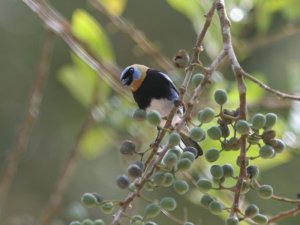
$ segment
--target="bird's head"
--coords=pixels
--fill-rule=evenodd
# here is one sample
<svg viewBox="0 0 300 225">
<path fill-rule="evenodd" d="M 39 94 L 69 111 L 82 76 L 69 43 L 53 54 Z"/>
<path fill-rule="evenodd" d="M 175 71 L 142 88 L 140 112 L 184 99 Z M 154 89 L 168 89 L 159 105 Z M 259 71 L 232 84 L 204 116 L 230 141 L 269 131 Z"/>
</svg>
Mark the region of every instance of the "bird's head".
<svg viewBox="0 0 300 225">
<path fill-rule="evenodd" d="M 122 72 L 120 76 L 120 80 L 123 85 L 126 86 L 130 86 L 132 91 L 135 91 L 140 87 L 146 76 L 146 73 L 149 68 L 147 66 L 136 64 L 135 64 L 125 68 Z"/>
</svg>

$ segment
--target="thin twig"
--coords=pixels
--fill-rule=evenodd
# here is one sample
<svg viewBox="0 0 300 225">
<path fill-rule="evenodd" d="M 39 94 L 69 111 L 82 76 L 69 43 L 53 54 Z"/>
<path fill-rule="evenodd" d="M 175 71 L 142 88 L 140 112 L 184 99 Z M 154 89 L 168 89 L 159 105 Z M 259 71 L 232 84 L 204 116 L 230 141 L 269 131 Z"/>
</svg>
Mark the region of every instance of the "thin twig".
<svg viewBox="0 0 300 225">
<path fill-rule="evenodd" d="M 152 57 L 155 62 L 166 71 L 171 71 L 175 70 L 175 68 L 172 62 L 160 52 L 157 48 L 144 34 L 125 18 L 121 16 L 116 16 L 111 14 L 110 12 L 101 1 L 93 0 L 88 0 L 93 7 L 107 16 L 107 18 L 111 21 L 114 26 L 120 30 L 125 33 L 147 54 Z"/>
<path fill-rule="evenodd" d="M 117 66 L 110 63 L 98 57 L 80 40 L 75 36 L 73 32 L 69 22 L 53 8 L 47 3 L 43 0 L 22 0 L 31 10 L 35 12 L 46 25 L 46 26 L 64 40 L 75 53 L 92 68 L 96 71 L 100 78 L 106 82 L 116 91 L 124 97 L 130 102 L 132 101 L 130 96 L 128 92 L 122 87 L 119 81 L 119 75 L 121 71 Z"/>
<path fill-rule="evenodd" d="M 278 221 L 282 220 L 288 217 L 295 216 L 299 214 L 300 214 L 300 207 L 298 207 L 300 206 L 296 207 L 292 209 L 284 211 L 279 213 L 275 216 L 274 216 L 269 219 L 267 224 L 273 224 Z"/>
<path fill-rule="evenodd" d="M 68 157 L 68 158 L 64 164 L 60 174 L 56 182 L 53 193 L 51 195 L 48 203 L 44 210 L 40 216 L 36 224 L 39 225 L 47 225 L 51 223 L 58 211 L 62 202 L 63 196 L 66 191 L 69 184 L 72 178 L 77 166 L 80 153 L 80 146 L 82 139 L 93 122 L 92 111 L 97 105 L 99 103 L 99 99 L 96 87 L 95 90 L 94 99 L 89 108 L 87 112 L 78 134 L 75 141 L 75 144 Z"/>
<path fill-rule="evenodd" d="M 38 118 L 39 114 L 40 107 L 42 100 L 44 92 L 44 88 L 48 75 L 52 52 L 53 46 L 53 40 L 54 36 L 51 30 L 47 30 L 45 36 L 42 46 L 40 59 L 37 70 L 35 81 L 32 88 L 32 91 L 29 97 L 29 101 L 25 110 L 25 116 L 21 124 L 13 147 L 9 151 L 5 163 L 4 169 L 0 183 L 0 214 L 2 213 L 6 198 L 11 185 L 16 174 L 18 169 L 19 162 L 21 157 L 28 147 L 28 143 L 34 126 Z"/>
</svg>

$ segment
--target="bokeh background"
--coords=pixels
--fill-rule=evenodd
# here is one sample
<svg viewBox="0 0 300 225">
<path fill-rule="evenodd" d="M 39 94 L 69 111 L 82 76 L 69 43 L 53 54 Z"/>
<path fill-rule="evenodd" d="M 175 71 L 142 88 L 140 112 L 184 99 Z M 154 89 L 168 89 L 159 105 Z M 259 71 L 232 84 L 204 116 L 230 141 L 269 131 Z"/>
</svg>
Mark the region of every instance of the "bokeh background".
<svg viewBox="0 0 300 225">
<path fill-rule="evenodd" d="M 93 83 L 98 83 L 99 101 L 98 106 L 92 111 L 95 121 L 85 135 L 81 144 L 81 151 L 76 170 L 62 202 L 59 212 L 52 223 L 58 225 L 67 224 L 76 217 L 104 218 L 111 221 L 97 209 L 87 210 L 80 205 L 81 193 L 97 191 L 107 199 L 122 199 L 128 192 L 119 189 L 115 184 L 116 175 L 125 173 L 128 165 L 133 159 L 122 157 L 119 153 L 120 143 L 125 139 L 135 140 L 141 150 L 147 148 L 155 136 L 155 129 L 145 124 L 139 124 L 131 119 L 136 106 L 132 102 L 117 93 L 101 81 L 94 81 L 95 73 L 80 62 L 61 38 L 55 37 L 49 75 L 46 83 L 39 116 L 33 130 L 26 152 L 22 155 L 17 173 L 9 190 L 1 217 L 1 224 L 11 225 L 20 224 L 33 224 L 45 208 L 61 170 L 74 146 L 81 126 L 87 113 L 92 87 L 85 77 L 90 77 Z M 299 83 L 300 79 L 300 10 L 297 0 L 274 1 L 270 0 L 259 1 L 255 0 L 226 0 L 227 8 L 230 18 L 236 52 L 244 69 L 276 89 L 289 93 L 300 93 Z M 24 117 L 28 100 L 36 74 L 43 42 L 46 35 L 45 27 L 41 20 L 21 0 L 0 0 L 0 170 L 3 171 L 6 156 L 16 141 L 17 132 Z M 182 48 L 191 53 L 197 34 L 205 20 L 204 16 L 212 1 L 200 1 L 122 0 L 114 1 L 117 7 L 109 6 L 130 21 L 154 43 L 161 53 L 171 60 L 177 51 Z M 300 104 L 287 100 L 281 100 L 249 83 L 249 115 L 258 112 L 276 112 L 280 119 L 276 127 L 279 136 L 283 138 L 287 145 L 287 151 L 270 162 L 257 162 L 262 166 L 260 182 L 273 185 L 276 194 L 294 198 L 300 191 L 300 178 L 299 174 L 300 160 Z M 155 62 L 152 56 L 145 54 L 137 44 L 127 35 L 117 29 L 104 14 L 98 11 L 86 1 L 73 0 L 69 1 L 52 0 L 48 2 L 71 22 L 78 33 L 85 29 L 80 23 L 84 23 L 87 27 L 92 22 L 101 24 L 100 30 L 106 34 L 107 42 L 96 44 L 94 51 L 105 52 L 105 57 L 121 68 L 134 63 L 141 63 L 170 73 L 173 80 L 179 85 L 184 73 L 179 70 L 167 71 Z M 200 214 L 200 224 L 223 224 L 222 220 L 199 206 L 200 192 L 183 197 L 177 196 L 181 205 L 187 206 L 190 220 L 198 223 Z M 232 71 L 224 64 L 214 76 L 214 81 L 201 101 L 216 108 L 211 102 L 211 92 L 218 87 L 226 88 L 231 94 L 231 102 L 228 107 L 236 107 L 234 93 L 235 84 Z M 206 66 L 222 47 L 217 16 L 215 16 L 210 30 L 205 39 L 201 60 Z M 249 200 L 257 202 L 263 212 L 275 214 L 281 210 L 287 209 L 288 205 L 258 198 L 255 193 L 249 192 Z M 300 220 L 299 216 L 284 221 L 278 224 L 298 225 Z M 165 189 L 148 195 L 158 199 L 170 190 Z M 134 211 L 141 212 L 144 201 L 137 201 Z M 162 215 L 158 218 L 161 224 L 173 224 Z M 204 159 L 199 159 L 199 166 L 205 165 Z M 181 215 L 184 209 L 178 208 L 176 214 Z"/>
</svg>

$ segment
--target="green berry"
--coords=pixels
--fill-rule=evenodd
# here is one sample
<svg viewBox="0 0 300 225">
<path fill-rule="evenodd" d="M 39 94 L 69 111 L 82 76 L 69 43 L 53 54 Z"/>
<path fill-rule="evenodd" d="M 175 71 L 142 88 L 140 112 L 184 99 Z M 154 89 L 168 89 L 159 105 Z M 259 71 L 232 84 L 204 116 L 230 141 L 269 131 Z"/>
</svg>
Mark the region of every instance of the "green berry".
<svg viewBox="0 0 300 225">
<path fill-rule="evenodd" d="M 147 223 L 146 221 L 144 225 L 159 225 L 155 222 L 151 221 L 147 221 Z"/>
<path fill-rule="evenodd" d="M 117 186 L 122 189 L 124 189 L 128 188 L 128 187 L 130 183 L 129 179 L 127 175 L 120 175 L 119 177 L 118 175 L 116 182 L 117 182 Z"/>
<path fill-rule="evenodd" d="M 285 144 L 282 140 L 278 139 L 274 139 L 273 142 L 273 144 L 272 145 L 276 153 L 281 153 L 283 152 L 285 148 Z"/>
<path fill-rule="evenodd" d="M 122 144 L 120 150 L 121 154 L 126 155 L 133 155 L 135 152 L 136 146 L 133 142 L 129 140 L 125 140 Z"/>
<path fill-rule="evenodd" d="M 236 131 L 241 134 L 244 135 L 249 133 L 250 129 L 248 122 L 244 120 L 238 120 L 235 126 Z"/>
<path fill-rule="evenodd" d="M 214 97 L 214 98 L 217 104 L 218 103 L 220 105 L 224 105 L 227 101 L 227 92 L 225 90 L 221 89 L 216 91 L 215 90 Z"/>
<path fill-rule="evenodd" d="M 147 114 L 145 110 L 141 109 L 138 109 L 134 112 L 133 117 L 134 119 L 138 121 L 142 121 L 146 119 Z"/>
<path fill-rule="evenodd" d="M 159 171 L 159 172 L 156 173 L 153 178 L 153 182 L 157 185 L 159 185 L 159 186 L 163 184 L 165 178 L 164 173 Z"/>
<path fill-rule="evenodd" d="M 176 154 L 177 158 L 179 158 L 180 157 L 182 152 L 180 152 L 182 151 L 176 148 L 172 148 L 174 149 L 170 149 L 168 152 L 168 153 L 172 153 Z"/>
<path fill-rule="evenodd" d="M 194 223 L 190 222 L 185 222 L 184 225 L 194 225 Z"/>
<path fill-rule="evenodd" d="M 266 119 L 264 115 L 257 113 L 259 114 L 255 114 L 252 119 L 252 127 L 257 130 L 258 130 L 264 127 L 266 123 Z"/>
<path fill-rule="evenodd" d="M 82 221 L 81 224 L 82 225 L 93 225 L 93 221 L 89 219 L 86 219 Z"/>
<path fill-rule="evenodd" d="M 131 166 L 130 164 L 127 170 L 128 170 L 128 173 L 131 177 L 136 178 L 141 176 L 142 174 L 142 170 L 139 165 L 135 164 L 131 164 Z"/>
<path fill-rule="evenodd" d="M 136 221 L 133 223 L 130 224 L 132 225 L 144 225 L 144 222 L 142 221 Z"/>
<path fill-rule="evenodd" d="M 132 224 L 138 221 L 143 221 L 144 218 L 140 215 L 134 215 L 130 220 L 130 224 Z"/>
<path fill-rule="evenodd" d="M 165 165 L 169 168 L 171 168 L 176 164 L 178 159 L 176 154 L 174 153 L 169 153 L 169 152 L 164 156 L 163 161 L 164 165 Z"/>
<path fill-rule="evenodd" d="M 228 218 L 227 218 L 225 222 L 225 225 L 239 225 L 239 221 L 237 217 L 232 216 Z"/>
<path fill-rule="evenodd" d="M 201 199 L 200 202 L 200 203 L 203 207 L 208 208 L 209 204 L 213 201 L 215 200 L 209 195 L 208 194 L 204 194 Z"/>
<path fill-rule="evenodd" d="M 84 205 L 88 207 L 92 207 L 96 205 L 97 203 L 97 198 L 91 193 L 84 193 L 81 198 L 81 200 Z"/>
<path fill-rule="evenodd" d="M 220 179 L 221 178 L 224 176 L 224 172 L 222 167 L 218 165 L 213 165 L 212 167 L 211 165 L 210 172 L 214 178 Z"/>
<path fill-rule="evenodd" d="M 277 115 L 274 113 L 267 113 L 265 117 L 266 117 L 266 120 L 265 127 L 263 128 L 268 129 L 272 128 L 275 124 L 277 120 Z"/>
<path fill-rule="evenodd" d="M 206 107 L 206 108 L 198 112 L 198 120 L 202 123 L 207 123 L 211 122 L 214 118 L 215 116 L 215 112 L 212 108 L 208 107 Z"/>
<path fill-rule="evenodd" d="M 134 182 L 130 183 L 130 184 L 128 188 L 129 191 L 131 192 L 135 192 L 136 190 L 136 186 Z"/>
<path fill-rule="evenodd" d="M 273 193 L 273 187 L 269 185 L 261 185 L 263 186 L 259 187 L 258 192 L 259 196 L 264 199 L 270 199 L 272 197 Z"/>
<path fill-rule="evenodd" d="M 247 172 L 249 175 L 251 179 L 258 177 L 259 173 L 259 171 L 258 167 L 254 165 L 251 165 L 247 167 Z"/>
<path fill-rule="evenodd" d="M 268 220 L 268 217 L 267 216 L 260 214 L 258 214 L 251 219 L 258 224 L 267 224 Z"/>
<path fill-rule="evenodd" d="M 169 145 L 174 146 L 179 145 L 180 141 L 180 135 L 178 133 L 174 132 L 172 133 L 168 136 L 168 141 Z"/>
<path fill-rule="evenodd" d="M 192 83 L 194 87 L 198 86 L 200 83 L 205 77 L 204 75 L 200 73 L 197 73 L 193 75 L 192 79 Z"/>
<path fill-rule="evenodd" d="M 106 202 L 102 204 L 101 207 L 101 211 L 105 214 L 110 214 L 112 213 L 114 209 L 114 205 L 113 202 Z"/>
<path fill-rule="evenodd" d="M 77 221 L 72 221 L 72 223 L 71 221 L 69 225 L 81 225 L 81 222 Z"/>
<path fill-rule="evenodd" d="M 199 142 L 205 139 L 205 131 L 199 127 L 193 127 L 190 131 L 190 138 L 194 141 Z"/>
<path fill-rule="evenodd" d="M 150 203 L 152 204 L 149 204 L 146 206 L 144 212 L 145 210 L 145 217 L 148 218 L 153 218 L 159 215 L 161 210 L 160 206 L 159 205 L 155 203 Z"/>
<path fill-rule="evenodd" d="M 164 178 L 162 184 L 163 187 L 167 187 L 171 186 L 174 182 L 175 178 L 174 180 L 174 175 L 172 173 L 168 173 L 168 172 L 164 174 Z"/>
<path fill-rule="evenodd" d="M 265 159 L 273 158 L 275 154 L 275 151 L 273 147 L 269 145 L 265 145 L 261 147 L 259 151 L 260 158 L 261 157 Z"/>
<path fill-rule="evenodd" d="M 190 169 L 192 166 L 192 162 L 187 158 L 183 158 L 179 160 L 178 161 L 177 166 L 178 170 L 186 171 Z"/>
<path fill-rule="evenodd" d="M 184 158 L 191 160 L 189 161 L 194 161 L 195 159 L 195 154 L 188 150 L 185 150 L 188 149 L 192 148 L 194 147 L 189 147 L 185 149 L 184 149 L 184 151 L 181 155 L 181 159 L 185 159 Z"/>
<path fill-rule="evenodd" d="M 230 131 L 228 125 L 226 124 L 224 125 L 222 125 L 218 126 L 222 133 L 222 137 L 225 138 L 226 138 L 230 135 Z"/>
<path fill-rule="evenodd" d="M 105 222 L 101 219 L 96 219 L 98 220 L 94 220 L 93 224 L 96 225 L 105 225 Z"/>
<path fill-rule="evenodd" d="M 173 186 L 175 190 L 177 193 L 182 195 L 186 193 L 187 191 L 188 193 L 189 187 L 189 186 L 187 182 L 183 180 L 176 180 L 173 184 Z"/>
<path fill-rule="evenodd" d="M 218 140 L 222 137 L 222 133 L 221 129 L 217 126 L 212 126 L 214 127 L 210 127 L 207 131 L 207 133 L 210 138 L 214 140 Z"/>
<path fill-rule="evenodd" d="M 224 208 L 224 206 L 219 202 L 214 200 L 214 201 L 211 202 L 208 207 L 209 210 L 212 214 L 217 215 L 221 213 L 222 213 L 222 212 Z"/>
<path fill-rule="evenodd" d="M 241 164 L 242 161 L 240 156 L 238 156 L 236 162 L 236 163 L 240 168 Z M 245 161 L 246 166 L 250 165 L 249 164 L 249 160 L 250 159 L 246 158 Z"/>
<path fill-rule="evenodd" d="M 219 150 L 215 149 L 210 149 L 205 153 L 205 157 L 208 162 L 214 162 L 219 159 L 220 154 Z"/>
<path fill-rule="evenodd" d="M 243 181 L 241 191 L 242 194 L 244 194 L 248 193 L 250 189 L 250 185 L 245 181 Z"/>
<path fill-rule="evenodd" d="M 227 163 L 228 164 L 224 164 L 222 167 L 224 174 L 225 177 L 233 177 L 234 173 L 234 169 L 232 165 Z"/>
<path fill-rule="evenodd" d="M 255 216 L 259 213 L 259 208 L 254 204 L 252 204 L 248 206 L 245 211 L 245 215 L 246 217 L 250 217 L 251 218 Z"/>
<path fill-rule="evenodd" d="M 177 205 L 177 204 L 174 198 L 170 197 L 166 197 L 162 198 L 160 202 L 160 206 L 164 209 L 168 211 L 172 211 L 176 209 Z"/>
<path fill-rule="evenodd" d="M 197 181 L 197 185 L 200 190 L 204 192 L 205 192 L 209 191 L 212 187 L 212 182 L 210 180 L 206 179 L 200 179 Z"/>
<path fill-rule="evenodd" d="M 159 126 L 159 125 L 161 121 L 161 116 L 159 112 L 157 111 L 152 111 L 148 112 L 146 117 L 148 122 L 153 125 L 155 126 Z"/>
</svg>

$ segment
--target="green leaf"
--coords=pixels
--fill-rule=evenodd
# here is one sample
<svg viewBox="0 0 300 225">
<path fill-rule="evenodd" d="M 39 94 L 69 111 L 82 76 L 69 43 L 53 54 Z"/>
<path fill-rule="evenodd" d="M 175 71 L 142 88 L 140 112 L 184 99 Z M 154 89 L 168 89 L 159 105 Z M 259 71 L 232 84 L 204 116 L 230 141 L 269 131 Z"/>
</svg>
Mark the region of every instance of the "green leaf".
<svg viewBox="0 0 300 225">
<path fill-rule="evenodd" d="M 101 154 L 105 151 L 112 141 L 111 134 L 108 129 L 98 128 L 92 128 L 86 132 L 80 144 L 81 152 L 85 157 L 89 158 L 93 158 Z"/>
<path fill-rule="evenodd" d="M 80 102 L 83 106 L 88 107 L 91 103 L 95 92 L 97 77 L 95 73 L 85 73 L 77 67 L 75 66 L 65 66 L 60 69 L 58 74 L 58 78 L 63 85 L 68 89 L 73 97 Z"/>
<path fill-rule="evenodd" d="M 120 16 L 123 12 L 125 9 L 127 2 L 127 0 L 97 0 L 100 2 L 104 5 L 109 12 L 111 14 L 115 16 Z"/>
<path fill-rule="evenodd" d="M 89 14 L 85 10 L 78 9 L 73 13 L 72 20 L 72 28 L 75 35 L 81 40 L 85 42 L 96 55 L 106 60 L 111 61 L 115 61 L 115 58 L 112 45 L 102 26 Z"/>
</svg>

